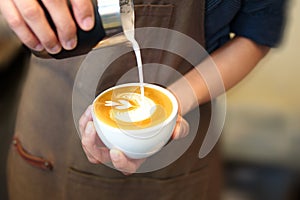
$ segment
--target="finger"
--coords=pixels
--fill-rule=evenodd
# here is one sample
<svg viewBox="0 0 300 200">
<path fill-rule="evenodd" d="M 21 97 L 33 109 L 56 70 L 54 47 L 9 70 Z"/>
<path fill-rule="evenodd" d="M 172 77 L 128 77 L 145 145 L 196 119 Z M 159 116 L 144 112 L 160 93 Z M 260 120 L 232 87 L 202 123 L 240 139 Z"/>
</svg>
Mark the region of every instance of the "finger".
<svg viewBox="0 0 300 200">
<path fill-rule="evenodd" d="M 94 164 L 106 163 L 111 162 L 111 160 L 109 154 L 109 149 L 105 147 L 101 146 L 101 147 L 97 145 L 97 149 L 99 150 L 99 153 L 96 153 L 101 155 L 100 158 L 98 158 L 92 155 L 86 147 L 82 145 L 84 151 L 89 161 L 90 162 Z"/>
<path fill-rule="evenodd" d="M 91 111 L 92 109 L 92 105 L 88 106 L 88 107 L 84 113 L 81 117 L 79 121 L 79 128 L 81 135 L 81 137 L 84 133 L 84 131 L 89 120 L 90 122 L 92 119 Z"/>
<path fill-rule="evenodd" d="M 87 156 L 89 162 L 94 163 L 92 164 L 97 164 L 102 163 L 91 155 L 93 154 L 89 154 L 91 153 L 83 146 L 82 146 L 86 156 Z"/>
<path fill-rule="evenodd" d="M 87 31 L 91 30 L 94 26 L 95 20 L 93 7 L 92 2 L 91 0 L 71 0 L 72 7 L 75 18 L 80 28 L 86 31 Z"/>
<path fill-rule="evenodd" d="M 136 172 L 136 171 L 146 159 L 131 159 L 127 157 L 120 151 L 116 149 L 111 149 L 110 152 L 110 156 L 113 164 L 115 168 L 122 172 L 126 175 L 128 175 Z"/>
<path fill-rule="evenodd" d="M 94 158 L 102 163 L 105 163 L 110 162 L 109 150 L 107 149 L 99 138 L 97 134 L 92 121 L 89 121 L 84 132 L 85 132 L 82 136 L 82 145 L 87 152 Z"/>
<path fill-rule="evenodd" d="M 21 15 L 25 21 L 28 26 L 48 52 L 54 54 L 58 53 L 61 49 L 61 46 L 57 39 L 57 38 L 54 32 L 51 28 L 46 18 L 43 10 L 39 4 L 36 0 L 26 0 L 28 1 L 20 0 L 14 0 L 14 2 Z"/>
<path fill-rule="evenodd" d="M 178 139 L 186 137 L 188 135 L 190 127 L 189 126 L 188 122 L 183 118 L 179 115 L 178 117 L 174 131 L 172 135 L 172 139 Z"/>
<path fill-rule="evenodd" d="M 0 11 L 7 21 L 7 22 L 10 27 L 24 44 L 31 49 L 35 50 L 36 51 L 41 51 L 44 49 L 42 45 L 37 38 L 31 31 L 29 27 L 26 24 L 21 15 L 12 1 L 1 1 Z"/>
<path fill-rule="evenodd" d="M 50 15 L 55 25 L 60 43 L 61 43 L 64 49 L 69 50 L 74 49 L 77 44 L 76 26 L 71 14 L 68 6 L 66 0 L 43 0 L 43 3 L 49 12 Z"/>
</svg>

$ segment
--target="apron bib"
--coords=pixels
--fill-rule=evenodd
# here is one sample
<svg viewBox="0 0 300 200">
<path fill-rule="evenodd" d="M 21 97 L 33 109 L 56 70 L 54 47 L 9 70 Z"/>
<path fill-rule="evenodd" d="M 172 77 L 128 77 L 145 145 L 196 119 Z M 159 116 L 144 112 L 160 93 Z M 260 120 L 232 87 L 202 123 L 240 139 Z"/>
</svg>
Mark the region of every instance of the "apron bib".
<svg viewBox="0 0 300 200">
<path fill-rule="evenodd" d="M 180 158 L 170 165 L 160 170 L 148 173 L 134 174 L 130 176 L 126 176 L 115 170 L 103 165 L 96 165 L 89 163 L 82 149 L 80 139 L 77 134 L 72 116 L 72 92 L 74 80 L 78 69 L 85 56 L 81 56 L 62 60 L 46 60 L 35 57 L 32 58 L 27 80 L 24 89 L 19 110 L 14 144 L 10 151 L 8 169 L 9 193 L 12 200 L 22 199 L 26 200 L 37 199 L 73 199 L 102 199 L 107 200 L 128 199 L 159 199 L 163 200 L 186 199 L 191 200 L 214 199 L 218 196 L 219 182 L 215 149 L 204 159 L 198 159 L 198 153 L 210 121 L 210 104 L 201 106 L 201 119 L 197 135 L 192 145 Z M 181 0 L 135 0 L 136 27 L 159 27 L 172 29 L 186 34 L 204 46 L 204 1 L 196 0 L 185 1 Z M 98 83 L 98 92 L 103 90 L 115 84 L 124 72 L 136 65 L 134 54 L 128 54 L 112 63 Z M 165 64 L 177 70 L 183 74 L 190 70 L 192 66 L 183 59 L 167 52 L 142 49 L 142 58 L 144 63 L 155 62 Z M 103 52 L 103 56 L 108 55 L 108 51 L 104 48 L 98 52 Z M 117 67 L 122 64 L 122 71 Z"/>
</svg>

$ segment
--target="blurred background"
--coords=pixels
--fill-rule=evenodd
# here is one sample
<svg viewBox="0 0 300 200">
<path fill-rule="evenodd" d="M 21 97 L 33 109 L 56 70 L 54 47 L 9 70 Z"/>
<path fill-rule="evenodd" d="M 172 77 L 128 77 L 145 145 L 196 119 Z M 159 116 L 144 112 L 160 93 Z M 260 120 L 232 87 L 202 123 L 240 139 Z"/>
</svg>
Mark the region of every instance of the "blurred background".
<svg viewBox="0 0 300 200">
<path fill-rule="evenodd" d="M 300 200 L 300 194 L 300 88 L 300 39 L 299 35 L 300 31 L 300 1 L 296 0 L 291 0 L 289 7 L 288 18 L 283 42 L 277 49 L 273 49 L 268 55 L 245 80 L 227 93 L 227 112 L 224 130 L 222 137 L 222 152 L 224 153 L 225 175 L 225 183 L 224 200 Z"/>
</svg>

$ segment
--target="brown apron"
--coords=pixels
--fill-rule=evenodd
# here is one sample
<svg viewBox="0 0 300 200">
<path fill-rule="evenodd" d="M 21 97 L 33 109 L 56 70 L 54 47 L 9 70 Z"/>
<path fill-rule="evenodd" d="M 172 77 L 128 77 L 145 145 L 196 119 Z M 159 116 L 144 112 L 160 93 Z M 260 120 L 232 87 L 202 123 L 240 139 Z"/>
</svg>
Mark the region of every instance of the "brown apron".
<svg viewBox="0 0 300 200">
<path fill-rule="evenodd" d="M 75 76 L 84 56 L 62 60 L 45 60 L 33 57 L 31 66 L 23 93 L 17 121 L 16 136 L 10 152 L 8 170 L 10 199 L 22 199 L 26 200 L 37 199 L 73 199 L 106 199 L 110 200 L 121 199 L 159 199 L 163 200 L 186 199 L 194 200 L 207 199 L 211 200 L 219 198 L 219 179 L 218 160 L 214 149 L 205 159 L 198 159 L 198 153 L 209 123 L 210 115 L 210 104 L 201 106 L 201 116 L 200 127 L 196 138 L 187 152 L 172 164 L 160 170 L 148 173 L 135 174 L 130 176 L 125 176 L 119 172 L 103 165 L 90 164 L 85 156 L 73 122 L 71 106 L 72 100 L 72 90 Z M 196 0 L 185 1 L 181 0 L 135 0 L 136 27 L 148 26 L 170 28 L 186 34 L 204 46 L 204 1 Z M 166 64 L 177 69 L 182 73 L 187 72 L 191 67 L 181 59 L 164 52 L 146 50 L 142 53 L 144 63 L 153 61 Z M 104 89 L 114 84 L 123 72 L 116 70 L 119 62 L 124 63 L 123 59 L 111 64 L 99 83 L 99 91 Z M 131 54 L 122 58 L 127 61 L 127 67 L 135 66 L 135 61 Z M 102 49 L 102 56 L 108 55 L 107 49 Z M 128 70 L 123 66 L 124 71 Z"/>
<path fill-rule="evenodd" d="M 0 178 L 0 199 L 7 199 L 6 170 L 6 164 L 8 152 L 14 132 L 16 115 L 17 115 L 17 108 L 20 96 L 21 89 L 23 80 L 24 80 L 28 66 L 29 60 L 29 54 L 31 53 L 20 46 L 15 47 L 13 57 L 8 60 L 5 64 L 0 63 L 0 109 L 1 113 L 0 118 Z M 7 49 L 1 49 L 2 47 L 0 45 L 1 53 Z"/>
</svg>

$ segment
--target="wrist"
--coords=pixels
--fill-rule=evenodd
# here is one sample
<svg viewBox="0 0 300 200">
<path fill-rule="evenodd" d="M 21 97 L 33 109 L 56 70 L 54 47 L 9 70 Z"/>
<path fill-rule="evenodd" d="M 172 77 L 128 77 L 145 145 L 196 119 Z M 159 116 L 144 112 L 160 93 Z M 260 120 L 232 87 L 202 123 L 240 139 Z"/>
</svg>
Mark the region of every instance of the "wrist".
<svg viewBox="0 0 300 200">
<path fill-rule="evenodd" d="M 181 116 L 183 116 L 194 108 L 198 105 L 197 97 L 196 97 L 195 93 L 192 88 L 189 84 L 185 79 L 186 78 L 184 78 L 177 80 L 177 81 L 166 88 L 170 91 L 171 91 L 177 100 L 179 107 L 179 112 Z"/>
</svg>

